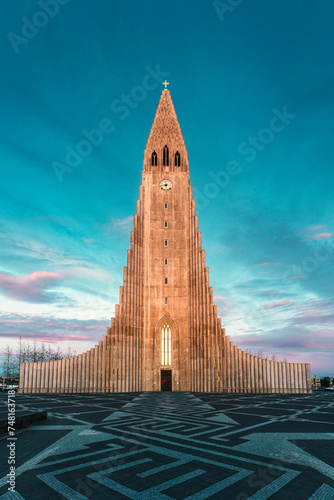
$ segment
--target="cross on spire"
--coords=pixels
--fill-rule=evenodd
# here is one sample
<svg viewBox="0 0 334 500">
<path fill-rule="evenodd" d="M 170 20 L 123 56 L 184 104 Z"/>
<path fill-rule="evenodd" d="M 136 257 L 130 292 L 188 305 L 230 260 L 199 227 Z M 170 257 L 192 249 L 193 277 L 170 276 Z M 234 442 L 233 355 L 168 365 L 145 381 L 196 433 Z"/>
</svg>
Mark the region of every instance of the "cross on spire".
<svg viewBox="0 0 334 500">
<path fill-rule="evenodd" d="M 164 86 L 165 84 L 165 89 L 167 89 L 167 86 L 171 83 L 167 82 L 167 80 L 164 80 L 166 81 L 162 83 Z"/>
</svg>

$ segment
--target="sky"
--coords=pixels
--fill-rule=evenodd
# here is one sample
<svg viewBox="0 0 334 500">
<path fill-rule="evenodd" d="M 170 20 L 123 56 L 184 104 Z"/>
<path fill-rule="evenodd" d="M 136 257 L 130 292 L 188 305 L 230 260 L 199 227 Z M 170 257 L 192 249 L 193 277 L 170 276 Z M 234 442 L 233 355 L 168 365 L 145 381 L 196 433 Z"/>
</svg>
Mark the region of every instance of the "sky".
<svg viewBox="0 0 334 500">
<path fill-rule="evenodd" d="M 227 334 L 240 348 L 294 362 L 310 362 L 312 375 L 334 375 L 334 219 L 333 214 L 334 46 L 333 1 L 289 0 L 157 1 L 61 0 L 2 0 L 0 8 L 0 97 L 1 103 L 0 140 L 0 348 L 16 345 L 19 337 L 59 345 L 64 351 L 70 346 L 78 354 L 94 346 L 105 333 L 116 306 L 141 182 L 143 153 L 163 87 L 161 83 L 167 79 L 189 155 L 190 173 L 215 302 Z"/>
</svg>

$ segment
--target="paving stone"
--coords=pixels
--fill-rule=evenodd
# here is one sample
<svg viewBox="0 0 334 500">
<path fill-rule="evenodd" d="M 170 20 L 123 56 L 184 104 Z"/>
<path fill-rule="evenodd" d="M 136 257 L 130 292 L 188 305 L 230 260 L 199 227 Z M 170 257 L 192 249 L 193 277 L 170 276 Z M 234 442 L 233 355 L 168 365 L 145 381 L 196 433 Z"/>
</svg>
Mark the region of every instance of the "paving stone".
<svg viewBox="0 0 334 500">
<path fill-rule="evenodd" d="M 48 419 L 23 430 L 17 430 L 16 499 L 35 500 L 41 498 L 51 500 L 63 498 L 72 499 L 153 499 L 198 500 L 207 498 L 236 500 L 253 499 L 334 500 L 334 394 L 292 395 L 260 395 L 180 393 L 132 393 L 128 394 L 60 395 L 16 395 L 17 411 L 36 409 L 48 411 Z M 0 479 L 0 495 L 6 495 L 7 489 L 6 480 L 8 451 L 6 447 L 7 436 L 3 436 L 0 451 L 1 474 Z M 0 396 L 0 411 L 6 412 L 6 394 Z"/>
</svg>

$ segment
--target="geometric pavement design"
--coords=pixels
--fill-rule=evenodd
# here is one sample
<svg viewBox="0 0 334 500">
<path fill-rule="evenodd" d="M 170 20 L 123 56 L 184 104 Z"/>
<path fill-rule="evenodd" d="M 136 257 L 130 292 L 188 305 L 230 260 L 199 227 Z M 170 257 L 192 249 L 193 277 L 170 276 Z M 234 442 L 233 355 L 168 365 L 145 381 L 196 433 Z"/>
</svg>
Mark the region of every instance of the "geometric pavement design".
<svg viewBox="0 0 334 500">
<path fill-rule="evenodd" d="M 3 499 L 141 499 L 145 500 L 156 499 L 194 500 L 207 499 L 261 500 L 268 499 L 334 500 L 334 395 L 329 392 L 321 392 L 310 394 L 230 394 L 163 392 L 149 393 L 79 394 L 19 394 L 15 396 L 17 410 L 48 411 L 48 419 L 16 432 L 16 492 L 12 493 L 7 491 L 8 455 L 6 435 L 1 438 L 0 459 L 0 494 Z M 1 411 L 7 411 L 7 393 L 0 395 Z"/>
</svg>

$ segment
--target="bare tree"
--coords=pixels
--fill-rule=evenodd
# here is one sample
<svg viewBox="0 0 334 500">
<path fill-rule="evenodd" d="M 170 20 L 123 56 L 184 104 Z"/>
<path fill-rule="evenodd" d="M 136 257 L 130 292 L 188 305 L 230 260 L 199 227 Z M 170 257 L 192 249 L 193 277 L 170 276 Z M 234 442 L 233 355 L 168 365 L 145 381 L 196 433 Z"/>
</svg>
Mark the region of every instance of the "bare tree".
<svg viewBox="0 0 334 500">
<path fill-rule="evenodd" d="M 71 348 L 72 347 L 69 347 L 67 353 L 65 357 L 67 358 L 71 358 L 75 356 L 76 355 L 76 351 L 72 351 Z"/>
<path fill-rule="evenodd" d="M 46 347 L 44 343 L 42 343 L 39 349 L 39 361 L 46 361 L 47 357 L 47 352 Z"/>
<path fill-rule="evenodd" d="M 49 344 L 47 353 L 46 357 L 47 355 L 47 360 L 50 361 L 52 360 L 52 350 L 50 344 Z"/>
<path fill-rule="evenodd" d="M 23 342 L 21 336 L 14 350 L 9 344 L 3 350 L 3 357 L 0 369 L 0 376 L 3 376 L 7 380 L 13 380 L 18 379 L 21 363 L 26 362 L 37 362 L 58 360 L 72 357 L 76 355 L 75 351 L 72 351 L 70 346 L 67 351 L 63 352 L 59 346 L 57 349 L 52 348 L 50 344 L 47 346 L 43 343 L 27 341 Z M 5 385 L 5 381 L 3 379 L 3 385 Z"/>
<path fill-rule="evenodd" d="M 59 360 L 64 358 L 64 356 L 60 349 L 59 345 L 57 349 L 57 350 L 53 352 L 53 360 Z"/>
<path fill-rule="evenodd" d="M 22 337 L 20 336 L 16 351 L 16 355 L 18 359 L 18 364 L 20 364 L 23 360 L 23 354 L 24 346 L 22 341 Z"/>
<path fill-rule="evenodd" d="M 11 348 L 8 343 L 4 350 L 4 355 L 3 368 L 2 373 L 3 371 L 3 377 L 8 380 L 9 379 L 13 378 L 15 375 L 15 356 L 12 348 Z"/>
</svg>

